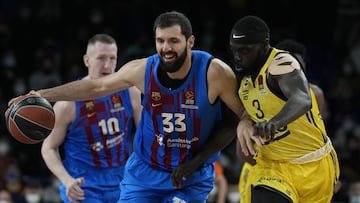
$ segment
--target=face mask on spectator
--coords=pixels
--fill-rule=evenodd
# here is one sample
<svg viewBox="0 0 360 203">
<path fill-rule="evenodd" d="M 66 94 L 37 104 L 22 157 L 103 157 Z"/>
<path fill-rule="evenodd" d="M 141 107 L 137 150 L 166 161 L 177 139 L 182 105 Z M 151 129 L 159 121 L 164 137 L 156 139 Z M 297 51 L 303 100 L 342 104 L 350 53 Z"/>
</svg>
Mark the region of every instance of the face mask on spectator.
<svg viewBox="0 0 360 203">
<path fill-rule="evenodd" d="M 360 195 L 351 195 L 350 198 L 350 203 L 360 203 Z"/>
<path fill-rule="evenodd" d="M 40 194 L 34 193 L 28 193 L 30 194 L 26 194 L 25 197 L 26 201 L 29 203 L 36 203 L 40 202 Z"/>
</svg>

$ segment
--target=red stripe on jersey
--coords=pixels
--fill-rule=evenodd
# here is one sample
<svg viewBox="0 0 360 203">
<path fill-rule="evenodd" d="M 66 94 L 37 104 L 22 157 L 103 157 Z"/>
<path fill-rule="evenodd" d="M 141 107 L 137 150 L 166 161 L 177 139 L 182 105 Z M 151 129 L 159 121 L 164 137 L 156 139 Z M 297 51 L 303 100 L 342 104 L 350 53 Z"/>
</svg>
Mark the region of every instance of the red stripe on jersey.
<svg viewBox="0 0 360 203">
<path fill-rule="evenodd" d="M 201 118 L 198 118 L 196 114 L 196 112 L 198 111 L 194 110 L 194 124 L 193 128 L 194 135 L 192 136 L 198 138 L 198 141 L 196 142 L 192 142 L 191 145 L 191 152 L 193 153 L 197 152 L 198 148 L 199 148 L 200 140 L 200 134 Z M 193 76 L 192 81 L 192 86 L 195 87 L 195 76 L 194 78 Z M 195 96 L 195 100 L 197 99 Z M 194 87 L 194 92 L 195 90 L 195 88 Z M 193 94 L 196 95 L 196 94 L 197 93 Z"/>
<path fill-rule="evenodd" d="M 160 89 L 156 83 L 154 75 L 155 73 L 154 72 L 155 62 L 154 62 L 149 66 L 151 66 L 150 79 L 150 86 L 149 90 L 152 91 L 146 96 L 148 96 L 147 100 L 151 103 L 152 103 L 152 92 L 159 92 L 160 94 Z M 154 131 L 155 135 L 153 136 L 160 136 L 159 129 L 156 117 L 156 115 L 160 114 L 161 116 L 162 109 L 162 105 L 154 107 L 150 106 L 153 123 Z M 153 141 L 151 148 L 151 163 L 152 167 L 159 169 L 160 168 L 158 163 L 157 156 L 158 149 L 160 146 L 156 137 Z"/>
<path fill-rule="evenodd" d="M 92 133 L 91 126 L 87 126 L 89 127 L 85 127 L 85 129 L 88 141 L 90 145 L 90 146 L 94 145 L 95 142 L 94 137 Z M 93 149 L 91 148 L 90 150 L 93 156 L 93 160 L 94 164 L 96 167 L 100 167 L 101 166 L 99 154 Z"/>
<path fill-rule="evenodd" d="M 185 163 L 186 161 L 186 156 L 188 155 L 189 151 L 187 148 L 181 147 L 180 146 L 180 151 L 178 163 L 179 165 Z M 180 132 L 179 135 L 180 140 L 187 140 L 187 131 L 183 131 L 185 132 Z M 190 114 L 192 110 L 188 109 L 184 109 L 184 111 L 186 115 L 190 115 Z M 183 101 L 182 97 L 179 97 L 178 99 L 178 103 L 181 104 Z M 182 95 L 185 95 L 185 91 L 182 91 Z M 189 89 L 191 87 L 189 86 L 185 89 Z M 185 120 L 186 122 L 186 119 Z"/>
<path fill-rule="evenodd" d="M 168 139 L 171 138 L 171 133 L 164 132 L 164 138 L 163 138 L 165 146 L 164 159 L 164 163 L 165 167 L 169 170 L 172 170 L 172 164 L 171 160 L 172 156 L 172 147 L 168 147 L 166 146 L 167 142 Z M 162 95 L 162 97 L 161 101 L 163 102 L 164 106 L 169 105 L 174 105 L 174 95 Z"/>
</svg>

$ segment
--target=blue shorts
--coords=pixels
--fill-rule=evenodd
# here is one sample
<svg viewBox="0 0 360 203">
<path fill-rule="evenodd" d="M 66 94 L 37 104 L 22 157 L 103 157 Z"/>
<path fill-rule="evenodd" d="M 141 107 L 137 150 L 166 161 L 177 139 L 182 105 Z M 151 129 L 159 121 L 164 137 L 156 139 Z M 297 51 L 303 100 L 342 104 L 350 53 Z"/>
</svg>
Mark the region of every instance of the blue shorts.
<svg viewBox="0 0 360 203">
<path fill-rule="evenodd" d="M 113 203 L 118 201 L 120 196 L 120 190 L 119 185 L 123 177 L 124 167 L 110 168 L 97 168 L 88 166 L 77 161 L 69 161 L 64 161 L 64 165 L 68 172 L 75 178 L 84 177 L 85 181 L 81 187 L 85 193 L 85 200 L 81 201 L 83 203 Z M 66 203 L 70 203 L 70 200 L 66 196 L 66 188 L 61 182 L 59 187 L 61 199 Z"/>
<path fill-rule="evenodd" d="M 172 174 L 168 171 L 159 170 L 155 169 L 143 161 L 136 153 L 132 153 L 125 166 L 124 177 L 120 185 L 121 191 L 120 199 L 117 203 L 152 203 L 156 202 L 160 203 L 171 202 L 182 202 L 182 200 L 187 203 L 205 203 L 208 196 L 213 187 L 214 181 L 214 164 L 206 164 L 195 172 L 194 176 L 185 181 L 182 188 L 175 188 L 172 184 L 170 176 Z"/>
</svg>

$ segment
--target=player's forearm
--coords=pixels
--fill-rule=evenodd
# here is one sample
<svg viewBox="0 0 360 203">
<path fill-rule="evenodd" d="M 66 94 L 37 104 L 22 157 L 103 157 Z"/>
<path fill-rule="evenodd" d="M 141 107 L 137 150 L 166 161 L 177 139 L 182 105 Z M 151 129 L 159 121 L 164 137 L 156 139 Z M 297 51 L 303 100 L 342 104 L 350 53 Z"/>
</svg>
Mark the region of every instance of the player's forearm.
<svg viewBox="0 0 360 203">
<path fill-rule="evenodd" d="M 66 170 L 62 162 L 59 153 L 58 154 L 57 150 L 51 149 L 46 149 L 42 148 L 41 152 L 45 163 L 50 171 L 63 183 L 66 183 L 67 181 L 72 179 L 72 178 L 68 172 Z"/>
<path fill-rule="evenodd" d="M 101 95 L 99 89 L 96 84 L 98 84 L 92 80 L 82 80 L 80 81 L 76 81 L 64 84 L 65 85 L 57 86 L 52 88 L 42 89 L 37 91 L 40 95 L 46 99 L 51 102 L 62 101 L 74 101 L 90 99 L 97 98 L 104 95 Z"/>
<path fill-rule="evenodd" d="M 285 126 L 298 118 L 303 115 L 310 110 L 312 105 L 311 102 L 311 98 L 307 98 L 307 96 L 306 95 L 302 96 L 298 95 L 297 98 L 290 98 L 287 102 L 286 104 L 279 113 L 271 119 L 271 122 L 278 123 L 277 127 L 278 126 L 281 126 L 279 127 Z"/>
<path fill-rule="evenodd" d="M 279 113 L 271 119 L 271 122 L 276 123 L 276 126 L 282 127 L 295 120 L 304 114 L 311 109 L 312 103 L 308 83 L 306 78 L 302 71 L 297 70 L 283 75 L 277 76 L 272 76 L 277 81 L 282 92 L 287 99 L 286 103 Z"/>
<path fill-rule="evenodd" d="M 194 156 L 194 161 L 195 159 L 197 163 L 203 163 L 213 155 L 219 151 L 223 149 L 232 142 L 232 141 L 236 136 L 236 128 L 232 126 L 224 126 L 225 124 L 221 125 L 223 126 L 218 126 L 213 133 L 209 138 L 204 144 L 200 151 Z"/>
</svg>

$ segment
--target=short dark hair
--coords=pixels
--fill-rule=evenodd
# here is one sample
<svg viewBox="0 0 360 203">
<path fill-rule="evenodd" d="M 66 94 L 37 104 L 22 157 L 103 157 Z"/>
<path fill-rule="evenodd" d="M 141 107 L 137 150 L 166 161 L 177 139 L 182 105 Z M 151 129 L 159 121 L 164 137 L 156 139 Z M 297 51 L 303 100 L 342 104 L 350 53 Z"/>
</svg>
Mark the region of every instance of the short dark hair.
<svg viewBox="0 0 360 203">
<path fill-rule="evenodd" d="M 185 37 L 187 39 L 193 34 L 192 31 L 192 26 L 190 20 L 182 13 L 175 11 L 169 11 L 171 12 L 166 12 L 159 15 L 156 19 L 154 23 L 153 30 L 155 34 L 156 28 L 165 28 L 170 27 L 174 25 L 179 25 L 181 29 L 181 32 Z"/>
<path fill-rule="evenodd" d="M 306 53 L 306 49 L 305 45 L 292 39 L 284 39 L 276 44 L 275 47 L 282 50 L 289 51 L 289 52 L 294 54 L 298 54 L 303 58 L 305 58 Z"/>
<path fill-rule="evenodd" d="M 306 49 L 305 45 L 295 40 L 289 38 L 281 41 L 276 44 L 275 47 L 282 50 L 287 51 L 292 55 L 299 60 L 301 66 L 304 72 L 306 71 L 306 63 L 305 65 L 306 57 Z M 302 58 L 299 58 L 300 57 Z"/>
<path fill-rule="evenodd" d="M 116 42 L 114 38 L 107 34 L 99 33 L 101 34 L 96 34 L 88 40 L 88 45 L 93 44 L 97 43 L 95 42 L 100 42 L 108 44 L 116 44 Z"/>
<path fill-rule="evenodd" d="M 236 22 L 233 27 L 230 34 L 230 41 L 241 44 L 254 44 L 260 42 L 264 40 L 270 40 L 270 30 L 268 26 L 264 20 L 257 16 L 249 15 L 243 17 Z"/>
</svg>

